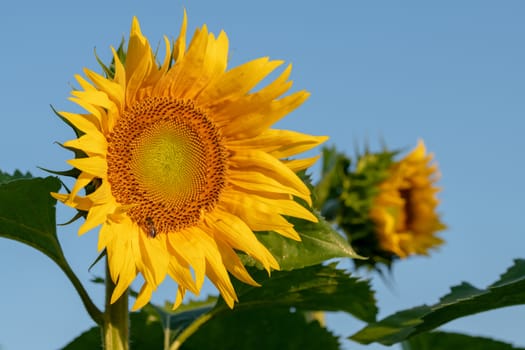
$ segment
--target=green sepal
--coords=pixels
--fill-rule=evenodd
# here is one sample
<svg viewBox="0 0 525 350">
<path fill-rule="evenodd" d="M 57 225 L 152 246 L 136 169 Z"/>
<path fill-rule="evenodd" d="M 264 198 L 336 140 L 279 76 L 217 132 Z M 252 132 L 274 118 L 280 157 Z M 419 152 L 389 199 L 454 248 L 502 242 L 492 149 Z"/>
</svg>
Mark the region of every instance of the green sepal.
<svg viewBox="0 0 525 350">
<path fill-rule="evenodd" d="M 90 266 L 89 265 L 88 272 L 103 258 L 107 256 L 107 251 L 105 248 L 98 256 Z M 95 280 L 91 281 L 95 283 L 97 281 Z"/>
<path fill-rule="evenodd" d="M 75 154 L 75 159 L 83 158 L 87 158 L 88 156 L 84 151 L 71 147 L 66 146 L 59 142 L 55 142 L 55 144 L 59 145 L 62 148 L 72 152 Z"/>
<path fill-rule="evenodd" d="M 71 128 L 74 132 L 77 138 L 78 138 L 85 134 L 68 120 L 63 117 L 51 104 L 50 106 L 55 115 L 61 119 L 64 123 L 71 127 Z"/>
<path fill-rule="evenodd" d="M 115 61 L 113 56 L 110 64 L 109 67 L 105 64 L 103 62 L 98 55 L 95 47 L 94 51 L 94 55 L 98 64 L 99 64 L 104 72 L 104 73 L 108 79 L 114 79 L 115 71 Z M 122 38 L 120 43 L 116 51 L 117 55 L 117 56 L 123 65 L 125 64 L 126 57 L 126 53 L 124 50 L 125 38 Z"/>
<path fill-rule="evenodd" d="M 85 218 L 86 216 L 86 212 L 84 211 L 77 210 L 77 213 L 69 220 L 63 223 L 57 224 L 59 226 L 65 226 L 70 224 L 78 220 L 78 219 Z"/>
<path fill-rule="evenodd" d="M 65 176 L 74 178 L 78 178 L 79 174 L 80 176 L 81 171 L 75 168 L 63 171 L 58 171 L 52 170 L 45 168 L 41 167 L 37 167 L 40 169 L 48 173 L 59 176 Z"/>
<path fill-rule="evenodd" d="M 381 251 L 375 232 L 374 224 L 369 215 L 373 202 L 379 192 L 378 185 L 388 177 L 390 168 L 398 151 L 390 151 L 386 149 L 380 152 L 372 153 L 366 147 L 364 153 L 356 155 L 355 163 L 349 157 L 333 148 L 323 148 L 322 176 L 321 181 L 315 186 L 316 200 L 315 205 L 328 220 L 336 225 L 345 235 L 352 246 L 358 254 L 367 257 L 367 260 L 353 260 L 357 267 L 362 266 L 377 268 L 377 264 L 381 263 L 389 267 L 395 257 L 389 252 Z"/>
<path fill-rule="evenodd" d="M 370 324 L 349 338 L 353 340 L 365 344 L 377 342 L 387 345 L 397 343 L 423 332 L 429 331 L 458 318 L 486 311 L 509 306 L 525 304 L 525 259 L 516 259 L 514 265 L 503 274 L 500 279 L 485 289 L 479 289 L 466 282 L 451 288 L 451 292 L 440 299 L 438 303 L 431 306 L 423 305 L 398 312 L 378 322 Z"/>
</svg>

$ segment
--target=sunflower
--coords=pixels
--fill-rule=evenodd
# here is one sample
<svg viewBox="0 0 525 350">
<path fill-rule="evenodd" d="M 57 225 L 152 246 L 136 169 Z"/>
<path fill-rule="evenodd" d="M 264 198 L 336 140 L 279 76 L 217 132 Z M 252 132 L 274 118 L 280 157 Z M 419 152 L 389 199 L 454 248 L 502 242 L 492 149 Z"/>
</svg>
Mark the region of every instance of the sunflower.
<svg viewBox="0 0 525 350">
<path fill-rule="evenodd" d="M 60 112 L 61 116 L 81 132 L 79 137 L 63 144 L 68 148 L 81 151 L 86 156 L 69 160 L 69 164 L 80 171 L 74 186 L 68 194 L 53 193 L 54 197 L 71 207 L 88 213 L 79 231 L 80 235 L 99 226 L 98 251 L 106 249 L 110 276 L 116 285 L 110 301 L 115 302 L 140 273 L 145 280 L 133 308 L 137 309 L 149 302 L 152 293 L 168 275 L 178 284 L 174 308 L 179 306 L 187 290 L 198 295 L 206 276 L 217 287 L 226 303 L 232 308 L 237 298 L 229 274 L 248 284 L 258 285 L 248 273 L 237 254 L 243 252 L 257 260 L 268 272 L 280 266 L 265 246 L 257 240 L 254 231 L 273 231 L 294 240 L 301 238 L 284 216 L 294 217 L 316 222 L 316 216 L 296 201 L 295 196 L 311 206 L 310 191 L 296 174 L 314 163 L 318 157 L 290 160 L 292 156 L 312 148 L 328 139 L 285 130 L 270 129 L 272 125 L 304 102 L 309 94 L 303 90 L 282 97 L 293 84 L 288 80 L 291 70 L 290 64 L 276 79 L 255 92 L 254 87 L 284 62 L 260 58 L 227 70 L 228 38 L 223 31 L 216 37 L 204 26 L 197 30 L 186 49 L 187 18 L 185 12 L 180 34 L 172 46 L 165 37 L 166 53 L 162 63 L 158 63 L 147 39 L 141 32 L 138 20 L 134 17 L 125 56 L 113 48 L 113 71 L 105 76 L 87 69 L 83 70 L 87 78 L 76 76 L 81 89 L 73 91 L 70 99 L 88 112 L 83 114 Z M 96 190 L 84 196 L 78 194 L 80 190 L 96 183 Z"/>
<path fill-rule="evenodd" d="M 415 149 L 402 160 L 393 164 L 389 169 L 387 178 L 379 186 L 379 193 L 374 199 L 370 212 L 370 216 L 374 223 L 378 241 L 381 249 L 395 254 L 401 258 L 414 254 L 427 255 L 429 249 L 441 245 L 444 241 L 435 235 L 439 231 L 444 229 L 445 225 L 440 221 L 436 208 L 439 202 L 435 194 L 440 190 L 434 185 L 439 176 L 437 165 L 432 162 L 433 154 L 427 154 L 423 141 L 419 141 Z"/>
</svg>

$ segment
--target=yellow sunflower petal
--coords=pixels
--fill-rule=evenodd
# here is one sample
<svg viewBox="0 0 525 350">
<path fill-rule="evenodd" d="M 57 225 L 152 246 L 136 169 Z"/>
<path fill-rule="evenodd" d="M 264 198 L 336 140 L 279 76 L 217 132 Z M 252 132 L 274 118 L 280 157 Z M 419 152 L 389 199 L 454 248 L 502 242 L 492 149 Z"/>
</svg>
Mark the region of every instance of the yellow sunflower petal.
<svg viewBox="0 0 525 350">
<path fill-rule="evenodd" d="M 111 241 L 116 238 L 116 234 L 114 232 L 111 228 L 111 224 L 110 223 L 106 223 L 101 226 L 99 233 L 99 234 L 97 246 L 97 251 L 101 251 L 106 248 Z"/>
<path fill-rule="evenodd" d="M 147 76 L 150 71 L 150 57 L 146 55 L 141 57 L 142 60 L 135 70 L 131 72 L 133 72 L 131 76 L 127 74 L 126 95 L 126 105 L 132 105 L 138 98 L 138 94 L 140 89 L 144 87 L 144 82 Z M 126 63 L 126 70 L 128 73 L 127 66 L 127 60 Z"/>
<path fill-rule="evenodd" d="M 237 299 L 235 292 L 227 271 L 225 267 L 217 245 L 215 240 L 200 229 L 195 229 L 191 232 L 197 236 L 201 244 L 201 248 L 204 250 L 206 258 L 206 274 L 214 285 L 218 288 L 227 304 L 233 308 L 233 304 Z"/>
<path fill-rule="evenodd" d="M 131 227 L 125 223 L 112 223 L 107 229 L 113 230 L 116 239 L 108 241 L 107 249 L 108 257 L 108 262 L 112 280 L 116 282 L 121 274 L 126 271 L 125 268 L 130 261 L 133 261 L 131 238 L 127 230 Z"/>
<path fill-rule="evenodd" d="M 169 243 L 173 249 L 177 251 L 180 255 L 188 264 L 192 266 L 195 274 L 195 284 L 199 290 L 204 282 L 206 273 L 205 262 L 205 253 L 200 246 L 202 246 L 200 238 L 201 234 L 192 234 L 197 229 L 193 229 L 184 230 L 176 234 L 168 235 Z"/>
<path fill-rule="evenodd" d="M 285 130 L 278 130 L 268 129 L 257 136 L 250 139 L 235 140 L 229 142 L 230 147 L 237 149 L 258 149 L 269 153 L 276 158 L 286 158 L 309 150 L 325 142 L 329 138 L 325 136 L 313 136 L 297 132 Z"/>
<path fill-rule="evenodd" d="M 140 25 L 137 18 L 133 16 L 132 24 L 126 58 L 125 68 L 127 73 L 128 80 L 132 79 L 134 75 L 139 71 L 138 76 L 144 76 L 144 71 L 149 69 L 152 65 L 154 57 L 148 41 L 144 36 L 141 31 Z M 139 79 L 135 80 L 139 82 Z"/>
<path fill-rule="evenodd" d="M 88 198 L 79 196 L 75 196 L 71 199 L 69 194 L 61 194 L 52 192 L 51 195 L 56 199 L 74 208 L 79 210 L 88 211 L 91 207 L 93 205 L 92 201 Z"/>
<path fill-rule="evenodd" d="M 101 91 L 86 91 L 74 90 L 71 94 L 81 100 L 94 106 L 101 107 L 108 110 L 115 107 L 114 103 L 111 101 L 106 93 Z"/>
<path fill-rule="evenodd" d="M 193 293 L 198 294 L 199 290 L 194 280 L 190 270 L 191 266 L 183 259 L 178 252 L 169 245 L 170 258 L 168 269 L 168 272 L 171 278 L 176 281 L 185 289 L 189 290 Z"/>
<path fill-rule="evenodd" d="M 95 86 L 94 86 L 83 77 L 81 75 L 77 74 L 74 75 L 74 76 L 77 81 L 82 88 L 87 91 L 92 91 L 96 90 Z"/>
<path fill-rule="evenodd" d="M 120 272 L 119 277 L 114 290 L 112 294 L 110 302 L 112 303 L 116 302 L 129 287 L 135 278 L 137 274 L 133 261 L 129 256 L 124 262 L 123 268 Z"/>
<path fill-rule="evenodd" d="M 146 281 L 141 288 L 138 295 L 132 308 L 132 311 L 135 311 L 141 308 L 145 305 L 150 301 L 152 295 L 153 289 Z"/>
<path fill-rule="evenodd" d="M 179 285 L 173 307 L 172 309 L 174 310 L 178 308 L 182 303 L 183 299 L 185 295 L 186 289 L 180 285 Z"/>
<path fill-rule="evenodd" d="M 107 163 L 105 159 L 101 157 L 97 156 L 90 157 L 73 159 L 67 161 L 70 165 L 86 173 L 99 177 L 105 177 L 107 170 Z"/>
<path fill-rule="evenodd" d="M 314 164 L 316 163 L 320 156 L 316 156 L 308 158 L 300 159 L 287 160 L 283 160 L 283 164 L 288 167 L 288 168 L 294 172 L 298 172 L 306 169 L 310 167 Z"/>
<path fill-rule="evenodd" d="M 80 114 L 64 112 L 60 112 L 60 115 L 67 120 L 77 128 L 87 134 L 95 134 L 100 133 L 98 119 L 96 124 L 91 120 Z"/>
<path fill-rule="evenodd" d="M 136 266 L 131 252 L 130 241 L 121 237 L 118 239 L 113 239 L 107 247 L 108 262 L 111 278 L 116 284 L 116 285 L 111 298 L 111 303 L 114 303 L 127 289 L 135 278 L 137 274 Z"/>
<path fill-rule="evenodd" d="M 181 26 L 180 33 L 175 43 L 173 51 L 173 57 L 175 61 L 176 62 L 180 61 L 184 55 L 185 53 L 186 47 L 186 43 L 187 21 L 187 14 L 185 10 L 184 9 L 183 20 Z"/>
<path fill-rule="evenodd" d="M 107 149 L 107 144 L 106 140 L 101 133 L 89 133 L 84 135 L 77 139 L 71 140 L 64 143 L 64 146 L 73 148 L 84 151 L 88 156 L 98 155 L 99 156 L 105 156 Z"/>
<path fill-rule="evenodd" d="M 216 239 L 217 243 L 225 265 L 228 271 L 239 280 L 247 284 L 254 286 L 261 286 L 250 275 L 237 254 L 231 247 L 228 243 L 224 243 L 221 239 Z"/>
<path fill-rule="evenodd" d="M 113 197 L 112 197 L 110 185 L 106 182 L 102 182 L 102 184 L 93 192 L 86 196 L 89 200 L 90 199 L 93 204 L 94 205 L 98 205 L 105 204 L 110 202 L 114 204 L 116 208 L 117 204 Z"/>
<path fill-rule="evenodd" d="M 196 31 L 189 47 L 188 51 L 183 58 L 176 63 L 172 70 L 170 78 L 172 81 L 169 88 L 171 96 L 172 95 L 191 98 L 199 88 L 197 85 L 200 79 L 206 80 L 206 77 L 202 77 L 203 70 L 206 57 L 206 52 L 208 45 L 209 36 L 206 26 L 203 26 L 203 28 Z"/>
<path fill-rule="evenodd" d="M 203 99 L 199 96 L 197 100 L 207 106 L 216 116 L 215 118 L 217 122 L 227 124 L 240 116 L 256 114 L 264 114 L 269 104 L 290 89 L 292 82 L 288 80 L 291 70 L 291 64 L 276 79 L 260 90 L 249 94 L 229 97 L 229 99 L 235 99 L 235 103 L 222 103 L 218 100 L 206 100 L 207 96 L 203 94 Z"/>
<path fill-rule="evenodd" d="M 206 224 L 214 231 L 227 243 L 233 248 L 244 251 L 249 255 L 260 261 L 264 267 L 268 272 L 272 269 L 279 269 L 279 264 L 267 249 L 266 247 L 259 242 L 251 230 L 244 221 L 240 220 L 237 216 L 229 214 L 228 212 L 217 209 L 215 211 L 206 217 Z"/>
<path fill-rule="evenodd" d="M 239 198 L 236 193 L 231 193 L 228 191 L 223 192 L 223 201 L 224 209 L 240 217 L 254 231 L 262 231 L 283 230 L 294 227 L 289 222 L 277 213 L 272 210 L 270 211 L 254 211 L 251 205 L 260 205 L 254 201 L 252 197 L 242 197 L 242 203 L 238 202 Z M 262 205 L 264 209 L 268 209 L 266 205 Z"/>
<path fill-rule="evenodd" d="M 223 132 L 225 136 L 231 136 L 235 135 L 238 138 L 248 138 L 256 136 L 265 131 L 272 125 L 297 108 L 309 97 L 309 93 L 304 91 L 300 91 L 275 101 L 273 101 L 263 109 L 249 114 L 242 114 L 240 115 L 229 123 L 224 125 Z"/>
<path fill-rule="evenodd" d="M 310 195 L 310 191 L 304 183 L 299 177 L 279 160 L 265 152 L 254 150 L 246 150 L 244 151 L 236 151 L 231 157 L 231 164 L 232 168 L 241 171 L 257 171 L 268 177 L 275 179 L 282 184 L 293 188 L 306 196 Z"/>
<path fill-rule="evenodd" d="M 120 85 L 121 90 L 125 92 L 126 90 L 127 75 L 126 70 L 124 66 L 121 61 L 117 52 L 114 48 L 110 48 L 112 49 L 113 59 L 115 66 L 115 70 L 114 81 Z M 126 99 L 122 99 L 120 104 L 122 105 L 122 104 L 125 100 Z"/>
<path fill-rule="evenodd" d="M 249 62 L 225 72 L 220 79 L 209 85 L 199 96 L 198 101 L 206 106 L 219 104 L 226 100 L 246 94 L 275 69 L 283 63 L 282 61 L 270 61 L 266 56 Z"/>
<path fill-rule="evenodd" d="M 312 197 L 289 186 L 283 185 L 276 180 L 261 173 L 256 171 L 246 171 L 238 172 L 232 170 L 229 177 L 230 184 L 237 186 L 250 191 L 263 192 L 275 193 L 290 194 L 305 200 L 310 206 Z"/>
<path fill-rule="evenodd" d="M 235 302 L 238 301 L 235 291 L 224 265 L 209 261 L 207 261 L 206 266 L 207 275 L 213 283 L 216 286 L 227 305 L 231 308 L 233 308 Z"/>
<path fill-rule="evenodd" d="M 84 172 L 82 172 L 78 177 L 69 195 L 70 200 L 73 201 L 73 198 L 76 197 L 77 193 L 87 185 L 93 180 L 95 176 L 92 174 Z M 69 206 L 69 203 L 65 203 L 68 204 Z"/>
<path fill-rule="evenodd" d="M 89 211 L 85 221 L 79 229 L 78 234 L 81 235 L 105 222 L 107 215 L 113 211 L 115 207 L 113 203 L 107 203 L 107 204 L 96 206 L 92 206 Z"/>
<path fill-rule="evenodd" d="M 122 103 L 124 100 L 124 91 L 121 85 L 102 76 L 88 69 L 85 69 L 84 72 L 89 78 L 97 87 L 99 89 L 105 93 L 109 98 L 119 109 L 123 109 Z"/>
<path fill-rule="evenodd" d="M 168 252 L 165 243 L 160 235 L 154 238 L 148 236 L 143 234 L 139 234 L 139 246 L 141 250 L 141 254 L 145 269 L 144 273 L 146 281 L 149 282 L 154 289 L 162 282 L 168 272 L 169 260 Z"/>
<path fill-rule="evenodd" d="M 272 198 L 268 198 L 262 195 L 244 193 L 244 194 L 230 192 L 228 195 L 229 209 L 236 211 L 236 207 L 247 205 L 249 204 L 251 209 L 258 212 L 272 212 L 295 217 L 314 222 L 318 221 L 317 217 L 308 210 L 293 200 L 278 199 Z M 236 205 L 233 203 L 239 203 Z"/>
</svg>

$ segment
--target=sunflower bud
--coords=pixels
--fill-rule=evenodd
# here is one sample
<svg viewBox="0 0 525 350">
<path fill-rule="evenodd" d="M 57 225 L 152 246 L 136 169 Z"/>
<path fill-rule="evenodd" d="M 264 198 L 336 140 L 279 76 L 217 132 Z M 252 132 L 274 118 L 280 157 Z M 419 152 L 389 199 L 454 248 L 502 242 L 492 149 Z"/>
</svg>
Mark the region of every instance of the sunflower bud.
<svg viewBox="0 0 525 350">
<path fill-rule="evenodd" d="M 354 166 L 351 159 L 333 149 L 325 149 L 323 161 L 323 179 L 317 186 L 317 205 L 325 216 L 340 228 L 344 233 L 358 254 L 369 257 L 368 260 L 354 260 L 357 266 L 366 265 L 375 269 L 379 263 L 390 267 L 394 260 L 406 258 L 411 255 L 428 255 L 429 251 L 444 242 L 435 234 L 447 227 L 440 220 L 436 210 L 439 202 L 436 196 L 439 189 L 435 184 L 439 177 L 437 165 L 432 162 L 433 154 L 427 154 L 423 141 L 420 141 L 413 151 L 399 161 L 395 159 L 398 153 L 386 150 L 376 153 L 366 152 L 358 156 Z"/>
</svg>

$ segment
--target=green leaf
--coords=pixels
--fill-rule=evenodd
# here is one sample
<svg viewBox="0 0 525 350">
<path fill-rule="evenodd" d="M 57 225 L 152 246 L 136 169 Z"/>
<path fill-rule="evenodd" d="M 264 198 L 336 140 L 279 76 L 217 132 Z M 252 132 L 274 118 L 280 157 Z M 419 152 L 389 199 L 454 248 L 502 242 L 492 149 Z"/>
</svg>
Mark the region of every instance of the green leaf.
<svg viewBox="0 0 525 350">
<path fill-rule="evenodd" d="M 272 308 L 229 313 L 227 316 L 208 322 L 184 344 L 181 349 L 188 350 L 213 349 L 217 350 L 238 349 L 260 349 L 315 350 L 319 349 L 328 350 L 339 349 L 339 340 L 316 321 L 308 322 L 302 312 L 292 312 L 288 309 Z"/>
<path fill-rule="evenodd" d="M 374 321 L 377 313 L 374 295 L 368 282 L 351 276 L 347 272 L 337 269 L 335 264 L 318 265 L 290 271 L 274 271 L 270 278 L 264 270 L 252 273 L 253 278 L 260 283 L 261 288 L 239 283 L 235 286 L 240 301 L 235 307 L 233 312 L 240 310 L 264 308 L 269 307 L 292 307 L 304 310 L 329 311 L 343 311 L 349 313 L 362 320 L 369 322 Z"/>
<path fill-rule="evenodd" d="M 139 312 L 130 313 L 130 349 L 135 350 L 163 349 L 164 337 L 160 321 L 156 315 L 144 309 Z M 93 327 L 76 338 L 71 342 L 65 346 L 62 350 L 102 350 L 101 331 L 99 327 Z"/>
<path fill-rule="evenodd" d="M 68 277 L 78 292 L 88 312 L 95 322 L 101 322 L 101 314 L 97 307 L 93 304 L 78 278 L 74 273 L 65 258 L 56 234 L 55 209 L 56 200 L 49 193 L 59 191 L 61 185 L 59 180 L 54 177 L 14 180 L 0 184 L 0 237 L 11 239 L 24 243 L 42 252 L 54 261 Z"/>
<path fill-rule="evenodd" d="M 62 350 L 102 350 L 102 343 L 101 332 L 99 327 L 93 327 L 88 330 L 84 332 L 64 347 L 63 346 Z"/>
<path fill-rule="evenodd" d="M 18 180 L 14 180 L 0 185 L 0 237 L 4 237 L 22 242 L 35 248 L 47 255 L 56 262 L 61 262 L 65 259 L 56 235 L 55 212 L 55 206 L 56 200 L 51 197 L 50 192 L 58 191 L 61 185 L 58 179 L 54 177 L 47 177 L 46 179 L 38 178 Z"/>
<path fill-rule="evenodd" d="M 321 216 L 317 215 L 319 222 L 315 223 L 303 220 L 288 217 L 288 221 L 294 224 L 294 227 L 301 237 L 301 241 L 296 241 L 282 236 L 274 232 L 256 232 L 256 236 L 270 251 L 279 263 L 282 270 L 291 270 L 319 264 L 329 259 L 336 258 L 362 258 L 355 252 L 346 239 L 339 234 L 329 223 L 324 220 Z M 253 258 L 243 255 L 243 264 L 250 266 L 255 266 L 262 268 Z"/>
<path fill-rule="evenodd" d="M 434 329 L 448 322 L 458 318 L 494 309 L 515 305 L 525 304 L 525 259 L 516 259 L 514 265 L 503 274 L 500 279 L 486 289 L 479 289 L 465 282 L 451 288 L 451 293 L 441 298 L 439 303 L 431 306 L 424 305 L 396 313 L 376 323 L 370 324 L 352 336 L 351 339 L 364 344 L 368 344 L 372 342 L 379 342 L 386 345 L 397 343 L 417 334 Z"/>
<path fill-rule="evenodd" d="M 418 335 L 403 343 L 403 350 L 447 350 L 451 349 L 472 350 L 477 350 L 481 349 L 486 350 L 525 350 L 525 349 L 515 347 L 510 344 L 498 341 L 488 338 L 471 336 L 457 333 L 439 332 L 431 332 Z"/>
<path fill-rule="evenodd" d="M 19 170 L 18 169 L 14 171 L 13 175 L 11 175 L 7 173 L 5 173 L 0 170 L 0 185 L 1 185 L 10 181 L 20 179 L 27 179 L 32 178 L 32 176 L 28 171 L 24 174 Z"/>
<path fill-rule="evenodd" d="M 362 320 L 369 322 L 375 320 L 377 309 L 373 292 L 370 287 L 369 282 L 352 277 L 344 271 L 336 269 L 335 263 L 328 265 L 318 265 L 290 271 L 273 271 L 271 277 L 264 271 L 254 269 L 251 273 L 255 280 L 259 282 L 262 286 L 256 287 L 238 282 L 234 283 L 239 301 L 232 311 L 221 298 L 211 311 L 200 316 L 191 324 L 181 332 L 177 339 L 177 343 L 183 343 L 202 326 L 209 322 L 221 322 L 223 318 L 239 312 L 255 313 L 261 310 L 286 309 L 293 308 L 297 310 L 316 311 L 342 311 L 347 312 Z"/>
</svg>

